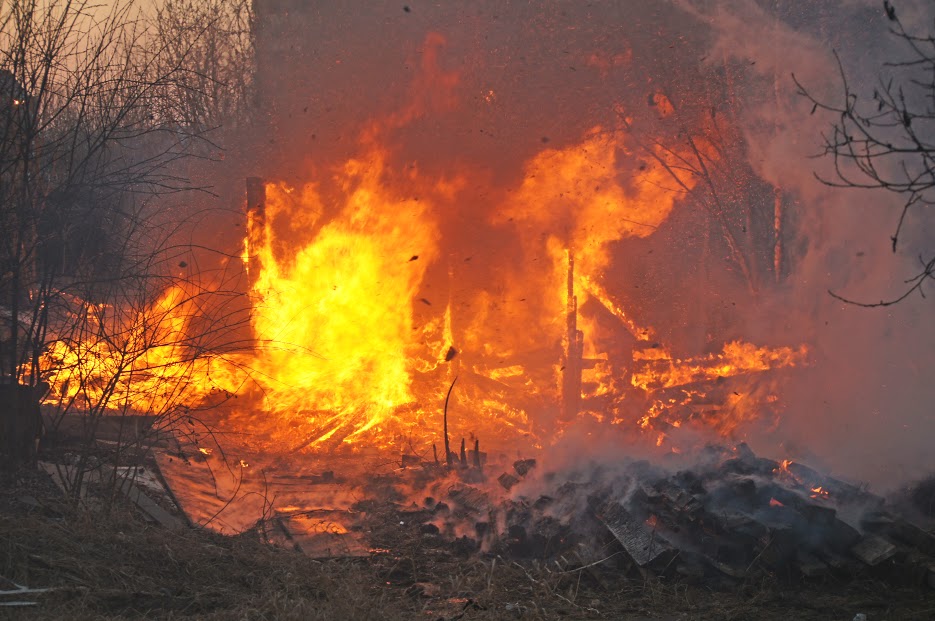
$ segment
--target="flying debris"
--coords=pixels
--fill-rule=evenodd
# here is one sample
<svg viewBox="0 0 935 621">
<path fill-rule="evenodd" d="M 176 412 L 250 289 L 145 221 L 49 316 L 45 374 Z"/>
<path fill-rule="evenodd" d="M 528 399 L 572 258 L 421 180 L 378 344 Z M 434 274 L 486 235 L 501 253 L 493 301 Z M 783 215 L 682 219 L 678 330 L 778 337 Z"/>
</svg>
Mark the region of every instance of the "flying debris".
<svg viewBox="0 0 935 621">
<path fill-rule="evenodd" d="M 887 0 L 884 0 L 884 7 L 887 17 L 892 21 L 896 21 L 896 14 L 895 9 L 891 3 Z"/>
</svg>

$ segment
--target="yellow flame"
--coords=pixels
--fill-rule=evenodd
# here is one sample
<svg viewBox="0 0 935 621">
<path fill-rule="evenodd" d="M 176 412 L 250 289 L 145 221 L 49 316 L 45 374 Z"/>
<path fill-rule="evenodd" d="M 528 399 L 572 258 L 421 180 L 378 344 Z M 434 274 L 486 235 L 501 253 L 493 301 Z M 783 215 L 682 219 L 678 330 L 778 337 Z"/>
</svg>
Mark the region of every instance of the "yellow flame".
<svg viewBox="0 0 935 621">
<path fill-rule="evenodd" d="M 641 368 L 634 371 L 631 377 L 632 386 L 648 391 L 689 384 L 695 382 L 733 376 L 744 373 L 760 372 L 783 367 L 794 367 L 806 363 L 808 350 L 804 345 L 797 348 L 783 347 L 772 349 L 738 341 L 726 343 L 721 353 L 687 360 L 673 359 L 667 351 L 662 348 L 645 349 L 634 352 L 634 361 L 648 363 Z"/>
<path fill-rule="evenodd" d="M 316 425 L 338 413 L 354 421 L 354 432 L 364 431 L 383 421 L 394 409 L 412 400 L 412 370 L 420 343 L 413 329 L 413 306 L 426 269 L 436 255 L 437 231 L 428 201 L 396 195 L 384 185 L 384 154 L 376 149 L 364 159 L 348 161 L 338 178 L 345 192 L 344 203 L 332 219 L 318 226 L 314 215 L 323 213 L 322 201 L 314 185 L 297 192 L 281 184 L 268 186 L 264 241 L 252 260 L 260 267 L 254 287 L 254 332 L 262 344 L 251 366 L 260 371 L 256 377 L 266 397 L 264 409 L 278 418 Z M 276 252 L 283 227 L 294 236 L 284 253 Z"/>
</svg>

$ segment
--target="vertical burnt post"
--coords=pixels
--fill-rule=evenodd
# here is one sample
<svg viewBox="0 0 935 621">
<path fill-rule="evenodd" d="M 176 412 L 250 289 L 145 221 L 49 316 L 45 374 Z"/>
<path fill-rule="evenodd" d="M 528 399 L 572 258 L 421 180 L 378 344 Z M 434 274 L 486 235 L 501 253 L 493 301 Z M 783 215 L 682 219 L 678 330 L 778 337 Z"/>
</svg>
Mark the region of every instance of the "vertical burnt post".
<svg viewBox="0 0 935 621">
<path fill-rule="evenodd" d="M 453 464 L 453 458 L 454 456 L 450 449 L 450 441 L 448 429 L 448 406 L 452 390 L 458 378 L 456 375 L 448 390 L 445 401 L 443 413 L 443 426 L 444 444 L 446 460 L 446 466 L 450 469 Z"/>
<path fill-rule="evenodd" d="M 561 413 L 563 420 L 568 421 L 577 416 L 580 407 L 582 378 L 583 334 L 577 328 L 577 299 L 574 289 L 574 258 L 573 251 L 569 250 L 568 256 L 567 296 L 565 350 L 563 356 L 562 395 Z"/>
<path fill-rule="evenodd" d="M 259 177 L 247 177 L 246 184 L 247 203 L 246 208 L 246 230 L 244 254 L 244 261 L 251 287 L 255 281 L 260 269 L 258 252 L 266 243 L 266 195 L 264 179 Z"/>
</svg>

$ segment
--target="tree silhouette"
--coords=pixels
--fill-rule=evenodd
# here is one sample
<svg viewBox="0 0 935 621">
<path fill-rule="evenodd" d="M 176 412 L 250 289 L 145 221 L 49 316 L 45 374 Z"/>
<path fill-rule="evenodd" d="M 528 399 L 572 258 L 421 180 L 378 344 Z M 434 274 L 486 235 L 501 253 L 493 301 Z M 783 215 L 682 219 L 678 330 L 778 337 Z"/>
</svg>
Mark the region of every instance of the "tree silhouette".
<svg viewBox="0 0 935 621">
<path fill-rule="evenodd" d="M 812 113 L 824 111 L 835 115 L 830 130 L 823 134 L 823 150 L 820 155 L 833 160 L 833 172 L 830 177 L 816 176 L 824 185 L 841 188 L 880 189 L 902 196 L 902 205 L 891 236 L 891 249 L 895 253 L 903 236 L 910 212 L 925 211 L 935 203 L 935 31 L 919 34 L 907 31 L 892 3 L 884 2 L 884 11 L 890 22 L 890 34 L 897 39 L 904 54 L 902 59 L 883 62 L 879 83 L 870 97 L 859 95 L 849 81 L 839 57 L 835 54 L 843 84 L 842 100 L 837 104 L 817 99 L 793 76 L 800 93 L 812 103 Z M 863 307 L 889 306 L 901 302 L 916 291 L 924 296 L 923 286 L 930 279 L 935 278 L 935 248 L 930 248 L 918 257 L 919 270 L 905 280 L 906 290 L 895 298 L 871 303 L 855 301 L 829 291 L 837 299 Z"/>
</svg>

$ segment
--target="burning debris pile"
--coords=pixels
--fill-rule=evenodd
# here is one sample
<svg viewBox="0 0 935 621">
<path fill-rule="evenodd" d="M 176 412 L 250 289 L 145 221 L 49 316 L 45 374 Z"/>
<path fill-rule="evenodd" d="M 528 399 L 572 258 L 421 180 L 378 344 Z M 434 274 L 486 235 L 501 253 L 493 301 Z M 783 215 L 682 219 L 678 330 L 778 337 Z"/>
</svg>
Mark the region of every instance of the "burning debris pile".
<svg viewBox="0 0 935 621">
<path fill-rule="evenodd" d="M 862 487 L 825 475 L 801 463 L 760 458 L 744 443 L 730 449 L 710 445 L 693 456 L 673 456 L 667 467 L 642 460 L 608 460 L 552 470 L 542 459 L 508 459 L 505 455 L 465 449 L 451 453 L 449 463 L 407 455 L 393 465 L 363 467 L 359 459 L 328 459 L 311 468 L 274 464 L 250 466 L 242 460 L 239 475 L 228 479 L 215 455 L 185 461 L 163 455 L 156 460 L 176 500 L 191 522 L 224 532 L 259 531 L 274 545 L 295 549 L 315 558 L 369 557 L 400 554 L 414 546 L 444 557 L 500 558 L 522 563 L 540 563 L 566 571 L 587 571 L 599 585 L 603 576 L 657 577 L 719 588 L 766 576 L 783 581 L 871 578 L 902 586 L 935 588 L 935 535 L 918 525 L 932 526 L 923 508 L 884 499 Z"/>
<path fill-rule="evenodd" d="M 478 552 L 513 559 L 539 559 L 564 570 L 587 569 L 595 575 L 607 571 L 662 576 L 723 587 L 765 573 L 784 580 L 870 576 L 903 585 L 935 585 L 935 536 L 902 517 L 901 512 L 865 489 L 822 474 L 803 464 L 759 458 L 744 444 L 731 449 L 708 447 L 694 468 L 673 472 L 640 460 L 613 467 L 605 464 L 560 474 L 539 472 L 535 459 L 518 460 L 492 483 L 475 467 L 460 469 L 461 482 L 429 483 L 441 492 L 425 499 L 422 507 L 399 508 L 400 523 L 417 522 L 425 545 L 443 547 L 464 554 Z M 413 471 L 437 472 L 436 464 L 420 467 L 412 463 L 400 476 L 409 479 Z"/>
</svg>

